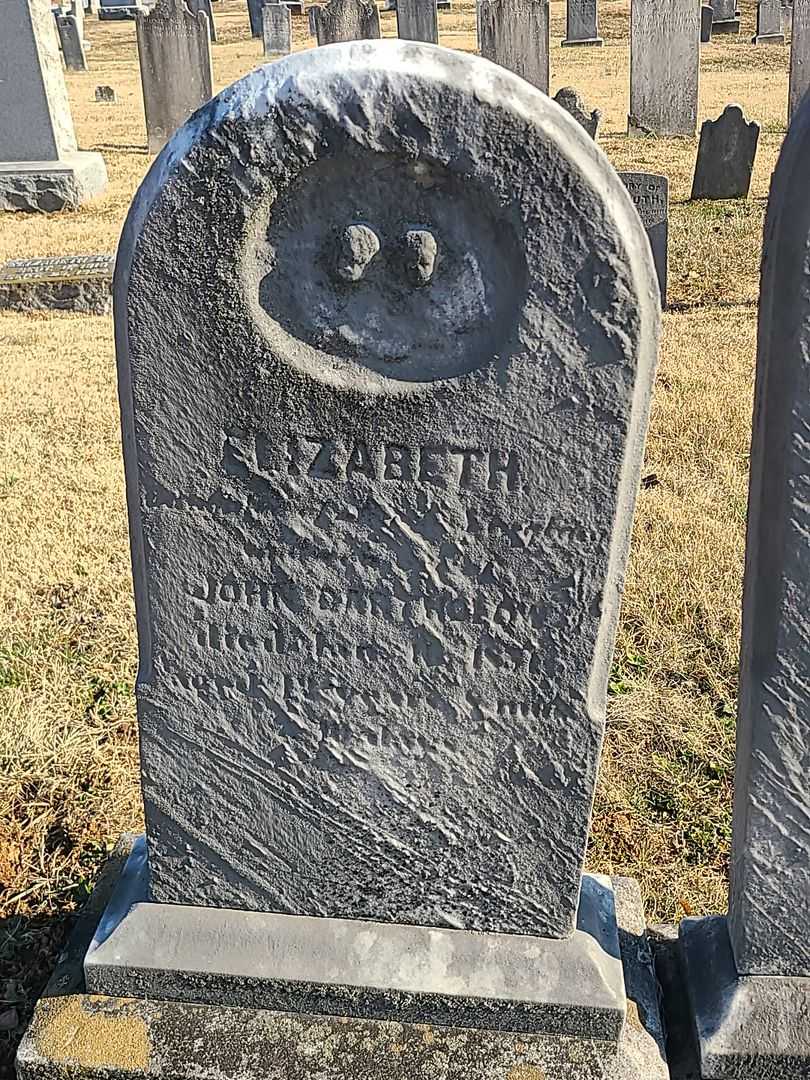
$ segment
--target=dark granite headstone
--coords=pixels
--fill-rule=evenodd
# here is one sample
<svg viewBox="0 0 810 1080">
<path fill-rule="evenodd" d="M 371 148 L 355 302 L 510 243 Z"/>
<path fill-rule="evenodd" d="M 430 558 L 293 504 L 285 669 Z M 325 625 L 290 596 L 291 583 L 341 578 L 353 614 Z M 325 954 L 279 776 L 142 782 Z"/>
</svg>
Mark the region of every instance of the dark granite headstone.
<svg viewBox="0 0 810 1080">
<path fill-rule="evenodd" d="M 571 87 L 563 87 L 554 96 L 554 100 L 576 119 L 592 138 L 596 139 L 601 116 L 601 111 L 597 109 L 590 110 L 581 97 L 576 89 Z"/>
<path fill-rule="evenodd" d="M 728 104 L 717 121 L 708 120 L 702 125 L 691 194 L 692 200 L 747 198 L 760 130 L 758 123 L 746 121 L 740 105 Z"/>
<path fill-rule="evenodd" d="M 668 191 L 669 185 L 668 178 L 663 175 L 637 172 L 620 172 L 619 175 L 629 192 L 647 233 L 652 253 L 658 279 L 662 307 L 666 307 L 668 268 L 668 212 L 669 208 Z"/>
<path fill-rule="evenodd" d="M 66 69 L 73 71 L 87 71 L 87 63 L 81 31 L 78 21 L 73 14 L 56 16 L 56 21 L 62 53 Z"/>
<path fill-rule="evenodd" d="M 711 6 L 707 5 L 701 5 L 700 11 L 701 15 L 701 34 L 700 39 L 702 44 L 710 42 L 712 37 L 713 15 L 713 10 Z"/>
</svg>

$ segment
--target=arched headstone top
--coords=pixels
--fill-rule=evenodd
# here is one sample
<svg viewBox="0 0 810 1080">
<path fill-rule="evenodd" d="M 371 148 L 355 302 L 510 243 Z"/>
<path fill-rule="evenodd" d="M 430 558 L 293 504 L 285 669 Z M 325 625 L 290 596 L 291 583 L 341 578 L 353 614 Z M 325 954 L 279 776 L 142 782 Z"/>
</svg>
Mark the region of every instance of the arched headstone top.
<svg viewBox="0 0 810 1080">
<path fill-rule="evenodd" d="M 328 46 L 258 69 L 199 111 L 168 143 L 136 197 L 120 244 L 116 284 L 116 326 L 141 649 L 139 703 L 152 882 L 157 899 L 563 935 L 573 923 L 604 719 L 604 700 L 657 349 L 658 294 L 646 237 L 626 190 L 592 140 L 560 107 L 513 74 L 481 59 L 423 44 L 385 41 Z M 188 778 L 179 786 L 170 779 L 172 755 L 183 755 Z"/>
</svg>

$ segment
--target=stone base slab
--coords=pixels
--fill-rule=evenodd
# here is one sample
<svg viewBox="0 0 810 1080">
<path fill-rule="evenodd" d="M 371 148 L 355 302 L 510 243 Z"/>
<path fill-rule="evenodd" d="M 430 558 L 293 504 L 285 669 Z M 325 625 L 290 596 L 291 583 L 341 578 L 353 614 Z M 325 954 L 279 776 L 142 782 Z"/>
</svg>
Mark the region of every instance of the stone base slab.
<svg viewBox="0 0 810 1080">
<path fill-rule="evenodd" d="M 107 188 L 107 172 L 102 156 L 94 152 L 78 152 L 53 162 L 0 162 L 0 210 L 54 212 L 65 209 L 74 209 Z"/>
<path fill-rule="evenodd" d="M 682 920 L 680 931 L 682 958 L 699 1052 L 701 1076 L 705 1080 L 796 1080 L 810 1077 L 810 978 L 775 976 L 740 976 L 736 969 L 725 917 Z"/>
<path fill-rule="evenodd" d="M 785 38 L 783 34 L 771 34 L 769 35 L 755 35 L 752 39 L 752 44 L 764 44 L 785 45 Z"/>
<path fill-rule="evenodd" d="M 598 1040 L 363 1019 L 104 996 L 86 994 L 81 961 L 99 927 L 99 917 L 109 899 L 133 839 L 129 836 L 119 845 L 81 917 L 38 1006 L 17 1058 L 18 1080 L 53 1080 L 67 1076 L 80 1080 L 234 1080 L 312 1080 L 358 1080 L 578 1080 L 668 1080 L 658 999 L 638 886 L 628 879 L 613 879 L 624 970 L 629 999 L 627 1019 L 618 1046 Z"/>
<path fill-rule="evenodd" d="M 560 42 L 561 47 L 588 46 L 595 47 L 601 47 L 604 43 L 601 37 L 586 39 L 565 39 Z"/>
<path fill-rule="evenodd" d="M 84 966 L 87 989 L 90 993 L 319 1014 L 446 1025 L 454 1027 L 584 1037 L 617 1044 L 625 1021 L 626 999 L 611 879 L 584 875 L 576 930 L 566 940 L 355 920 L 211 908 L 148 902 L 148 870 L 143 839 L 137 843 L 86 956 Z"/>
<path fill-rule="evenodd" d="M 736 18 L 731 20 L 725 20 L 717 21 L 712 23 L 712 35 L 723 34 L 739 34 L 740 28 L 740 20 Z"/>
</svg>

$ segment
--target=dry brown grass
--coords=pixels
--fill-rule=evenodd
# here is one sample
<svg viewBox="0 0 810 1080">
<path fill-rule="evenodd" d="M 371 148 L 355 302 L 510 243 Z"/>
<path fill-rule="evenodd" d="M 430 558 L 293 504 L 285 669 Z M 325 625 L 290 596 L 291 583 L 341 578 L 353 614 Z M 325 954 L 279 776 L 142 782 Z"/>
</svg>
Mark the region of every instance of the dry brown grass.
<svg viewBox="0 0 810 1080">
<path fill-rule="evenodd" d="M 639 877 L 652 919 L 723 909 L 728 851 L 739 613 L 760 239 L 767 184 L 783 133 L 787 86 L 787 49 L 749 46 L 754 3 L 744 2 L 741 40 L 722 40 L 702 51 L 701 117 L 715 115 L 732 98 L 764 126 L 750 201 L 740 203 L 688 204 L 695 140 L 628 139 L 623 133 L 628 99 L 628 10 L 624 0 L 602 2 L 603 50 L 561 50 L 565 6 L 552 3 L 553 89 L 573 83 L 604 113 L 602 144 L 618 167 L 663 171 L 672 181 L 670 297 L 645 470 L 611 689 L 609 723 L 589 859 L 592 867 Z M 140 824 L 133 694 L 135 642 L 119 443 L 111 320 L 91 317 L 2 315 L 0 327 L 0 970 L 0 1076 L 9 1075 L 13 1046 L 63 935 L 66 917 L 87 894 L 101 860 L 118 833 Z M 132 25 L 87 21 L 92 72 L 67 76 L 80 145 L 103 151 L 110 176 L 109 193 L 76 213 L 49 217 L 5 216 L 0 229 L 0 258 L 113 250 L 132 194 L 148 165 Z M 220 43 L 214 47 L 215 82 L 222 87 L 262 61 L 241 0 L 217 3 Z M 474 14 L 470 0 L 457 0 L 454 12 L 439 15 L 443 44 L 472 50 Z M 93 90 L 100 82 L 114 85 L 120 102 L 115 108 L 94 103 Z M 296 48 L 308 47 L 304 20 L 296 21 Z M 383 16 L 385 34 L 394 34 L 393 16 Z"/>
</svg>

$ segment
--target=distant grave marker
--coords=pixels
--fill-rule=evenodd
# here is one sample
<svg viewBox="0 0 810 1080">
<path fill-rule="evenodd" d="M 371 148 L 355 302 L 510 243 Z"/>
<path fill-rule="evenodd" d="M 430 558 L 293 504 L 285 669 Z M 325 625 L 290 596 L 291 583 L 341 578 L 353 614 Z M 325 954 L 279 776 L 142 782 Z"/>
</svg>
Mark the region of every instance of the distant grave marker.
<svg viewBox="0 0 810 1080">
<path fill-rule="evenodd" d="M 335 43 L 366 39 L 379 39 L 381 35 L 379 9 L 371 0 L 330 0 L 326 5 L 315 5 L 309 9 L 310 24 L 319 46 Z"/>
<path fill-rule="evenodd" d="M 788 123 L 792 118 L 810 85 L 810 0 L 794 0 L 792 7 L 792 34 L 790 60 Z"/>
<path fill-rule="evenodd" d="M 283 3 L 265 3 L 262 10 L 263 20 L 263 41 L 264 55 L 271 59 L 275 59 L 289 54 L 291 50 L 292 19 L 289 7 Z"/>
<path fill-rule="evenodd" d="M 398 35 L 400 39 L 418 40 L 433 43 L 438 43 L 438 17 L 436 0 L 398 0 L 396 9 L 397 17 Z"/>
<path fill-rule="evenodd" d="M 659 285 L 662 307 L 666 307 L 668 268 L 668 213 L 669 209 L 668 192 L 669 183 L 667 177 L 663 175 L 637 172 L 620 172 L 619 175 L 629 192 L 645 228 L 651 247 Z"/>
<path fill-rule="evenodd" d="M 0 307 L 18 311 L 41 310 L 66 310 L 104 314 L 110 312 L 114 256 L 108 255 L 91 256 L 69 256 L 12 260 L 0 267 Z"/>
<path fill-rule="evenodd" d="M 598 19 L 597 0 L 567 0 L 566 9 L 566 38 L 561 42 L 561 46 L 603 46 L 603 41 L 598 32 Z"/>
<path fill-rule="evenodd" d="M 752 40 L 754 44 L 784 44 L 785 40 L 783 24 L 783 8 L 781 0 L 759 0 L 757 7 L 757 26 L 756 33 Z"/>
<path fill-rule="evenodd" d="M 700 40 L 702 44 L 710 42 L 712 37 L 713 15 L 713 10 L 711 6 L 707 5 L 701 5 L 700 11 L 701 19 Z"/>
<path fill-rule="evenodd" d="M 114 104 L 118 101 L 115 89 L 108 85 L 101 85 L 96 87 L 94 96 L 97 103 Z"/>
<path fill-rule="evenodd" d="M 758 123 L 746 121 L 740 105 L 728 104 L 718 120 L 708 120 L 702 125 L 693 181 L 691 199 L 727 199 L 744 198 L 748 195 L 760 129 Z"/>
<path fill-rule="evenodd" d="M 549 0 L 477 0 L 477 27 L 479 50 L 482 56 L 516 73 L 546 93 L 549 87 Z"/>
<path fill-rule="evenodd" d="M 696 0 L 668 0 L 664 5 L 657 0 L 633 0 L 631 7 L 630 108 L 628 126 L 629 134 L 694 135 L 697 121 L 699 66 L 700 11 Z"/>
<path fill-rule="evenodd" d="M 740 14 L 737 8 L 737 0 L 712 0 L 713 14 L 713 34 L 738 34 L 740 27 Z"/>
<path fill-rule="evenodd" d="M 563 87 L 554 96 L 554 100 L 562 107 L 587 131 L 591 138 L 596 139 L 601 116 L 601 111 L 597 109 L 590 110 L 576 89 L 572 87 Z"/>
<path fill-rule="evenodd" d="M 57 15 L 56 22 L 63 57 L 66 69 L 72 71 L 87 71 L 88 67 L 79 23 L 74 15 Z"/>
</svg>

